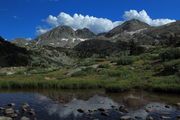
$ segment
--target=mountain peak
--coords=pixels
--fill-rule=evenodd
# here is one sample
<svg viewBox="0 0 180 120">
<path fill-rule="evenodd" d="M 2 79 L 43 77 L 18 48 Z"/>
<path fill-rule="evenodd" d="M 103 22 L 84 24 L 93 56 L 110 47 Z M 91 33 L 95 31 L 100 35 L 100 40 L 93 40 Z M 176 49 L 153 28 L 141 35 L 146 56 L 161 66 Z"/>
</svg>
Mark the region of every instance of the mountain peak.
<svg viewBox="0 0 180 120">
<path fill-rule="evenodd" d="M 75 31 L 77 36 L 81 38 L 90 38 L 96 35 L 87 28 L 82 28 L 84 29 L 79 29 Z"/>
<path fill-rule="evenodd" d="M 41 35 L 31 42 L 32 44 L 39 45 L 47 45 L 55 47 L 71 47 L 77 44 L 82 41 L 86 40 L 93 37 L 94 36 L 96 35 L 88 29 L 86 28 L 80 30 L 76 30 L 76 31 L 71 28 L 72 27 L 66 26 L 59 26 L 55 28 L 42 35 Z"/>
<path fill-rule="evenodd" d="M 127 21 L 120 25 L 116 27 L 106 34 L 106 37 L 111 37 L 115 35 L 123 32 L 127 32 L 136 31 L 142 29 L 148 28 L 151 27 L 147 24 L 141 21 L 136 19 L 132 19 L 132 20 Z"/>
<path fill-rule="evenodd" d="M 126 23 L 132 23 L 130 22 L 135 23 L 135 22 L 138 23 L 145 23 L 137 19 L 132 19 L 125 22 Z"/>
<path fill-rule="evenodd" d="M 51 32 L 60 32 L 60 33 L 64 32 L 73 33 L 75 31 L 69 26 L 59 26 L 55 28 L 50 31 Z"/>
<path fill-rule="evenodd" d="M 17 39 L 10 40 L 10 42 L 15 44 L 22 45 L 27 45 L 28 44 L 28 40 L 27 40 L 24 38 L 15 38 Z"/>
</svg>

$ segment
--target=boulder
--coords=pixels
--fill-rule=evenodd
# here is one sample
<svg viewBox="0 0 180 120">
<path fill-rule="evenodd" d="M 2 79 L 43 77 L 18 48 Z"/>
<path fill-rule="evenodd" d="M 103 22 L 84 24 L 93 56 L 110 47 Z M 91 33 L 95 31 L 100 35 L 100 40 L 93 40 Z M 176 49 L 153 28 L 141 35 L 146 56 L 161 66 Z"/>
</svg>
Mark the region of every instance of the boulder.
<svg viewBox="0 0 180 120">
<path fill-rule="evenodd" d="M 111 116 L 106 112 L 101 112 L 101 115 L 106 116 Z"/>
<path fill-rule="evenodd" d="M 21 118 L 20 120 L 30 120 L 30 118 L 24 116 L 22 117 Z"/>
<path fill-rule="evenodd" d="M 180 119 L 180 115 L 177 115 L 176 118 L 179 119 Z"/>
<path fill-rule="evenodd" d="M 12 118 L 3 116 L 0 116 L 0 120 L 12 120 Z"/>
<path fill-rule="evenodd" d="M 172 106 L 168 105 L 165 105 L 165 108 L 170 108 Z"/>
<path fill-rule="evenodd" d="M 172 117 L 166 116 L 162 116 L 159 118 L 164 119 L 170 119 Z"/>
<path fill-rule="evenodd" d="M 123 116 L 119 119 L 122 120 L 131 120 L 132 118 L 132 116 Z"/>
<path fill-rule="evenodd" d="M 85 110 L 81 108 L 76 110 L 81 113 L 85 113 Z"/>
<path fill-rule="evenodd" d="M 146 108 L 146 112 L 152 112 L 152 109 L 150 108 Z"/>
<path fill-rule="evenodd" d="M 8 104 L 8 106 L 12 107 L 16 105 L 15 103 L 12 103 Z"/>
<path fill-rule="evenodd" d="M 120 106 L 119 109 L 120 112 L 124 113 L 128 113 L 128 111 L 124 106 Z"/>
<path fill-rule="evenodd" d="M 103 108 L 98 108 L 98 110 L 104 112 L 106 110 Z"/>
<path fill-rule="evenodd" d="M 146 117 L 146 120 L 156 120 L 152 117 L 150 115 L 147 119 Z"/>
<path fill-rule="evenodd" d="M 23 109 L 27 109 L 31 106 L 30 105 L 26 103 L 22 106 Z"/>
<path fill-rule="evenodd" d="M 5 108 L 1 107 L 0 106 L 0 111 L 3 110 L 5 110 Z"/>
<path fill-rule="evenodd" d="M 29 114 L 35 116 L 36 114 L 34 109 L 31 109 L 29 112 Z"/>
<path fill-rule="evenodd" d="M 5 110 L 5 114 L 8 115 L 14 114 L 14 109 L 10 108 L 6 109 Z"/>
</svg>

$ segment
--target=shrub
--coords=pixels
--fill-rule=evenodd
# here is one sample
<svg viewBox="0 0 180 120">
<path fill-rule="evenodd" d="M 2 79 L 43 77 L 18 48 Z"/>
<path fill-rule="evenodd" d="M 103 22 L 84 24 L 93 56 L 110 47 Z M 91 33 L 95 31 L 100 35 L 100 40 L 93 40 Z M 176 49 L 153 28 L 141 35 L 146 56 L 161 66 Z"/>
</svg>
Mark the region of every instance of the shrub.
<svg viewBox="0 0 180 120">
<path fill-rule="evenodd" d="M 118 60 L 117 61 L 117 65 L 129 65 L 133 63 L 138 60 L 139 60 L 139 57 L 135 56 L 124 56 L 126 57 L 122 57 Z"/>
<path fill-rule="evenodd" d="M 140 54 L 140 58 L 144 60 L 153 60 L 157 58 L 159 56 L 157 54 L 145 53 L 141 55 Z"/>
<path fill-rule="evenodd" d="M 161 53 L 159 54 L 161 55 L 159 55 L 162 60 L 164 61 L 169 60 L 176 59 L 180 58 L 180 48 L 171 48 Z"/>
<path fill-rule="evenodd" d="M 71 75 L 73 77 L 79 77 L 88 75 L 88 74 L 82 71 L 79 71 Z"/>
<path fill-rule="evenodd" d="M 138 75 L 137 77 L 136 74 L 130 70 L 123 68 L 119 69 L 115 69 L 117 70 L 113 69 L 108 69 L 101 72 L 101 74 L 106 75 L 106 76 L 111 78 L 114 77 L 118 78 L 118 80 L 133 80 L 133 81 L 138 79 Z"/>
<path fill-rule="evenodd" d="M 102 64 L 97 67 L 101 68 L 109 68 L 111 66 L 108 64 Z"/>
<path fill-rule="evenodd" d="M 87 76 L 87 75 L 95 73 L 96 70 L 94 68 L 88 67 L 89 68 L 82 69 L 82 70 L 77 72 L 73 74 L 72 73 L 72 77 L 78 77 L 83 76 Z"/>
<path fill-rule="evenodd" d="M 93 61 L 86 61 L 81 63 L 80 62 L 80 66 L 90 66 L 95 64 L 95 62 Z"/>
<path fill-rule="evenodd" d="M 94 61 L 97 62 L 102 62 L 106 59 L 100 58 L 95 58 Z"/>
<path fill-rule="evenodd" d="M 163 64 L 164 68 L 163 72 L 167 74 L 165 75 L 174 74 L 177 72 L 180 72 L 180 59 L 176 59 L 178 60 L 174 60 L 167 62 L 166 62 Z"/>
</svg>

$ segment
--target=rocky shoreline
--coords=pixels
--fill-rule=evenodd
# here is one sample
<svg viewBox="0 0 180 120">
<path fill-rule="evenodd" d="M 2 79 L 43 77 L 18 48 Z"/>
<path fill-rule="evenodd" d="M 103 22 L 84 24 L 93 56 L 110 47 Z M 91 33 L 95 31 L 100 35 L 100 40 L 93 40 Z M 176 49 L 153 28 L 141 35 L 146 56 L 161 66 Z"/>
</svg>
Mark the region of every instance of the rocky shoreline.
<svg viewBox="0 0 180 120">
<path fill-rule="evenodd" d="M 97 96 L 97 90 L 94 94 L 94 91 L 84 91 L 84 93 L 77 91 L 71 92 L 73 91 L 63 92 L 48 91 L 49 92 L 42 94 L 29 94 L 31 93 L 25 94 L 6 94 L 6 92 L 0 96 L 0 120 L 180 120 L 180 99 L 178 94 L 177 96 L 167 94 L 167 95 L 160 94 L 156 95 L 157 94 L 152 94 L 140 91 L 134 91 L 129 93 L 113 94 L 105 94 L 101 91 L 99 91 Z"/>
<path fill-rule="evenodd" d="M 99 114 L 98 116 L 102 116 L 111 119 L 112 112 L 117 113 L 120 115 L 119 118 L 119 120 L 180 120 L 180 112 L 175 116 L 172 117 L 171 113 L 167 111 L 173 108 L 174 107 L 176 107 L 177 110 L 180 110 L 180 103 L 177 103 L 172 106 L 170 105 L 166 105 L 162 106 L 153 104 L 150 106 L 146 106 L 143 111 L 147 113 L 148 114 L 146 118 L 143 118 L 140 114 L 139 116 L 134 114 L 135 115 L 129 114 L 133 111 L 129 111 L 124 105 L 116 106 L 112 105 L 110 110 L 102 107 L 94 110 L 87 110 L 83 108 L 81 108 L 77 109 L 77 112 L 82 115 L 81 118 L 87 118 L 87 116 L 91 116 L 88 118 L 93 118 L 90 120 L 102 120 L 98 118 L 95 118 L 96 115 Z M 6 105 L 9 107 L 0 107 L 0 120 L 37 120 L 35 110 L 31 108 L 29 104 L 26 103 L 21 106 L 21 108 L 17 109 L 15 108 L 16 104 L 15 103 L 11 103 Z M 158 117 L 157 119 L 157 115 L 155 117 L 154 113 L 155 114 L 159 114 L 159 119 Z M 100 104 L 104 104 L 104 102 L 102 100 Z M 163 115 L 160 116 L 160 114 L 165 114 Z M 162 111 L 166 109 L 166 112 L 164 111 Z M 155 109 L 156 107 L 156 111 Z M 175 118 L 177 119 L 174 119 Z"/>
<path fill-rule="evenodd" d="M 129 111 L 124 105 L 118 106 L 112 106 L 111 105 L 112 109 L 99 108 L 96 110 L 88 110 L 86 111 L 85 109 L 81 108 L 77 110 L 78 112 L 89 116 L 93 115 L 98 114 L 102 116 L 109 117 L 107 118 L 111 119 L 111 112 L 116 112 L 120 114 L 119 120 L 180 120 L 180 112 L 176 115 L 174 115 L 174 117 L 170 111 L 174 106 L 179 112 L 180 108 L 180 103 L 177 103 L 172 106 L 170 105 L 165 105 L 163 106 L 152 104 L 152 106 L 147 106 L 140 112 L 144 111 L 145 112 L 148 114 L 146 118 L 144 118 L 140 115 L 136 115 L 131 113 L 133 111 Z M 100 119 L 91 117 L 94 118 L 91 120 L 102 120 Z M 157 110 L 154 109 L 156 108 Z M 169 108 L 169 113 L 168 111 Z M 141 114 L 143 113 L 139 113 Z"/>
<path fill-rule="evenodd" d="M 0 120 L 17 120 L 15 119 L 24 120 L 31 120 L 32 117 L 34 119 L 32 120 L 36 120 L 35 116 L 36 118 L 36 115 L 35 110 L 31 108 L 29 104 L 25 103 L 23 104 L 21 108 L 17 109 L 16 108 L 15 109 L 16 105 L 15 103 L 11 103 L 6 105 L 9 107 L 4 108 L 6 107 L 0 107 L 0 114 L 3 116 L 0 116 Z"/>
</svg>

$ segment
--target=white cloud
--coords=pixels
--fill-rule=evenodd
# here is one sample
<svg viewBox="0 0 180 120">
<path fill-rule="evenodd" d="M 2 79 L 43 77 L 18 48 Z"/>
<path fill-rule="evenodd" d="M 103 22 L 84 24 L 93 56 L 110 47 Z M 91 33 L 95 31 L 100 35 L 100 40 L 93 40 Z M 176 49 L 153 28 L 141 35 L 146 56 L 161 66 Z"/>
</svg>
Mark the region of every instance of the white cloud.
<svg viewBox="0 0 180 120">
<path fill-rule="evenodd" d="M 175 20 L 167 19 L 153 19 L 149 16 L 145 10 L 143 10 L 139 12 L 135 10 L 131 10 L 129 11 L 125 11 L 124 16 L 123 14 L 124 20 L 125 21 L 116 21 L 114 22 L 106 18 L 99 18 L 91 16 L 78 14 L 75 14 L 72 16 L 63 12 L 62 12 L 57 16 L 49 15 L 47 19 L 45 21 L 47 24 L 51 26 L 52 27 L 48 29 L 46 28 L 38 27 L 37 32 L 38 36 L 40 34 L 42 34 L 55 27 L 60 26 L 66 25 L 71 27 L 74 29 L 80 29 L 87 28 L 91 30 L 92 32 L 97 33 L 107 32 L 119 25 L 128 20 L 135 19 L 137 19 L 146 23 L 152 26 L 158 26 L 173 22 L 175 22 Z"/>
<path fill-rule="evenodd" d="M 49 31 L 51 29 L 49 28 L 37 27 L 36 30 L 36 34 L 39 35 L 43 34 Z"/>
<path fill-rule="evenodd" d="M 117 22 L 112 22 L 111 20 L 104 18 L 99 18 L 91 16 L 86 15 L 86 16 L 79 14 L 75 14 L 72 16 L 70 16 L 70 15 L 63 12 L 58 15 L 59 16 L 55 16 L 49 15 L 49 16 L 46 20 L 47 23 L 53 27 L 56 27 L 60 25 L 65 25 L 70 26 L 74 29 L 79 29 L 88 28 L 95 33 L 107 32 L 108 31 L 120 24 L 123 22 L 115 21 Z"/>
<path fill-rule="evenodd" d="M 146 23 L 152 26 L 159 26 L 173 22 L 177 21 L 176 20 L 166 19 L 154 19 L 154 20 L 149 16 L 145 10 L 143 10 L 139 12 L 135 10 L 129 10 L 131 11 L 126 11 L 123 16 L 125 20 L 137 19 Z"/>
</svg>

